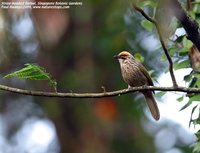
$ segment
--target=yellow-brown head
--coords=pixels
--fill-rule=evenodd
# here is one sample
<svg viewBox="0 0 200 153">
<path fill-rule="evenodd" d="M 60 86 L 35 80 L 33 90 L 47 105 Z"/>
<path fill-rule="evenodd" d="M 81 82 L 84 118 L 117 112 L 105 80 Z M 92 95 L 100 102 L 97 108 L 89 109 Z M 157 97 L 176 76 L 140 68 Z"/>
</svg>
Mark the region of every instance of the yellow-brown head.
<svg viewBox="0 0 200 153">
<path fill-rule="evenodd" d="M 132 54 L 131 54 L 127 51 L 123 51 L 121 52 L 117 55 L 114 56 L 114 58 L 118 60 L 121 66 L 124 64 L 122 63 L 126 63 L 131 61 L 135 61 L 135 59 Z"/>
<path fill-rule="evenodd" d="M 127 57 L 132 57 L 132 55 L 127 51 L 123 51 L 121 52 L 117 55 L 114 56 L 115 59 L 127 59 Z"/>
</svg>

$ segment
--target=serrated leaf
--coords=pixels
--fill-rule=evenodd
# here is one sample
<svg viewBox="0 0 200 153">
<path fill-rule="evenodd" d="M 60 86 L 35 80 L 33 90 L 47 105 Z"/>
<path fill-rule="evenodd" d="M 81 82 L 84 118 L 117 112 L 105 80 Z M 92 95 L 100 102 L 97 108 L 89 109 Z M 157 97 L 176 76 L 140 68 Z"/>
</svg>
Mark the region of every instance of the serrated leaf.
<svg viewBox="0 0 200 153">
<path fill-rule="evenodd" d="M 4 75 L 4 78 L 8 78 L 15 77 L 22 79 L 40 80 L 46 80 L 48 81 L 50 86 L 52 86 L 55 90 L 56 92 L 57 83 L 56 81 L 52 79 L 51 75 L 48 73 L 45 72 L 47 71 L 43 68 L 39 66 L 34 64 L 28 64 L 30 63 L 26 64 L 25 63 L 25 67 L 21 69 L 6 75 L 5 77 Z"/>
<path fill-rule="evenodd" d="M 144 57 L 139 53 L 135 53 L 134 56 L 136 59 L 137 60 L 141 63 L 145 62 L 144 61 Z"/>
<path fill-rule="evenodd" d="M 34 75 L 24 76 L 20 77 L 24 79 L 38 80 L 49 80 L 50 79 L 49 76 L 41 74 L 32 74 Z"/>
<path fill-rule="evenodd" d="M 189 60 L 185 60 L 174 64 L 174 69 L 176 70 L 185 68 L 189 68 L 190 66 L 190 61 Z"/>
<path fill-rule="evenodd" d="M 24 76 L 27 76 L 32 74 L 32 69 L 28 66 L 20 70 L 16 71 L 14 72 L 16 73 L 7 74 L 9 75 L 4 76 L 4 78 L 10 78 L 16 76 L 16 75 L 20 77 L 20 78 Z"/>
<path fill-rule="evenodd" d="M 145 19 L 141 21 L 141 23 L 142 27 L 148 31 L 150 31 L 150 33 L 153 29 L 154 25 L 149 21 Z"/>
<path fill-rule="evenodd" d="M 161 97 L 165 95 L 167 93 L 163 91 L 159 91 L 161 92 L 158 92 L 155 94 L 157 97 Z"/>
</svg>

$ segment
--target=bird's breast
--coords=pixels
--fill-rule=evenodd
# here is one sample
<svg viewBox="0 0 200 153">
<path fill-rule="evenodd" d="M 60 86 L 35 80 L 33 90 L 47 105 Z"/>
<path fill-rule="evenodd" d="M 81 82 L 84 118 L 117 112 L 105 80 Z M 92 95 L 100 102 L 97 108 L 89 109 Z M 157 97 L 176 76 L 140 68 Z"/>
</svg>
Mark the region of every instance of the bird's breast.
<svg viewBox="0 0 200 153">
<path fill-rule="evenodd" d="M 147 79 L 141 71 L 136 65 L 129 65 L 125 64 L 121 66 L 121 70 L 124 81 L 128 84 L 133 87 L 135 86 L 139 86 L 146 85 L 147 81 Z"/>
</svg>

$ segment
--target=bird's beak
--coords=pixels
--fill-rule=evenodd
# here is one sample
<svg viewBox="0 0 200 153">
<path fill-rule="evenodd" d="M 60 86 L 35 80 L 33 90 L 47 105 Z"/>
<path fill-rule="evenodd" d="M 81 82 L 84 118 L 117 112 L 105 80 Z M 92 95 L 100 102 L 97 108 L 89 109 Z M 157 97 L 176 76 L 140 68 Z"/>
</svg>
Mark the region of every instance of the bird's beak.
<svg viewBox="0 0 200 153">
<path fill-rule="evenodd" d="M 115 59 L 119 59 L 121 57 L 118 55 L 114 55 L 113 58 Z"/>
</svg>

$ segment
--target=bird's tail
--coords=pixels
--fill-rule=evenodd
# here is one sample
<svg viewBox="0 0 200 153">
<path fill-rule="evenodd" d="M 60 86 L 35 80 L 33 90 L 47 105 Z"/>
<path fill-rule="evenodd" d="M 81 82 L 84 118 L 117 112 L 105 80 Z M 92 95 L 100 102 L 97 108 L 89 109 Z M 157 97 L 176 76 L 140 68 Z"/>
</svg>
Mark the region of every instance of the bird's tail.
<svg viewBox="0 0 200 153">
<path fill-rule="evenodd" d="M 159 120 L 160 116 L 160 113 L 156 102 L 153 95 L 152 91 L 147 91 L 143 92 L 143 93 L 145 97 L 146 101 L 151 113 L 155 120 Z"/>
</svg>

